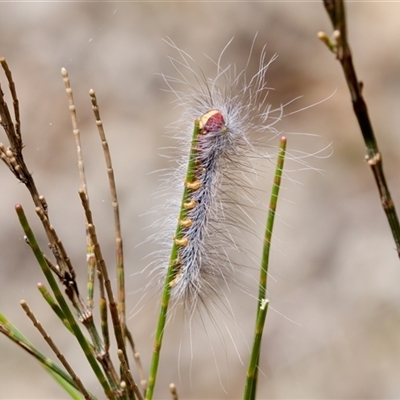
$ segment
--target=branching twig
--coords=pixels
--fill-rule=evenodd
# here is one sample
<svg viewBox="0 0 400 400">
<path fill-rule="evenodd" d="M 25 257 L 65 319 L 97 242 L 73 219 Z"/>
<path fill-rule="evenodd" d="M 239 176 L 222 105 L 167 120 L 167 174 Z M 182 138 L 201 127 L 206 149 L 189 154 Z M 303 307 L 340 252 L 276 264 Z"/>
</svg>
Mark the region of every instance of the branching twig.
<svg viewBox="0 0 400 400">
<path fill-rule="evenodd" d="M 63 296 L 51 271 L 47 263 L 32 231 L 24 212 L 22 205 L 16 205 L 16 210 L 20 223 L 29 242 L 32 250 L 56 298 L 58 303 L 72 330 L 90 364 L 105 392 L 108 398 L 113 399 L 115 398 L 114 394 L 109 385 L 94 356 L 92 346 L 91 348 L 75 320 L 68 305 Z"/>
<path fill-rule="evenodd" d="M 70 395 L 73 400 L 80 400 L 81 396 L 77 393 L 79 389 L 71 376 L 50 359 L 37 350 L 5 316 L 0 313 L 0 332 L 6 336 L 21 348 L 40 362 L 43 367 L 51 374 Z M 95 399 L 95 396 L 89 393 L 90 397 L 91 398 Z"/>
<path fill-rule="evenodd" d="M 14 175 L 26 186 L 30 193 L 36 208 L 36 210 L 41 220 L 49 242 L 49 246 L 53 253 L 58 265 L 59 271 L 58 275 L 66 286 L 66 289 L 70 298 L 74 298 L 75 304 L 79 304 L 79 294 L 77 285 L 75 279 L 75 273 L 73 268 L 63 246 L 49 220 L 48 209 L 46 201 L 44 197 L 40 195 L 36 187 L 34 180 L 27 167 L 22 153 L 23 145 L 20 126 L 19 104 L 14 83 L 11 72 L 5 59 L 1 57 L 0 62 L 7 78 L 11 94 L 13 101 L 13 105 L 15 121 L 13 121 L 7 105 L 4 99 L 4 94 L 0 88 L 0 124 L 3 128 L 9 141 L 9 146 L 7 147 L 0 143 L 0 157 Z"/>
<path fill-rule="evenodd" d="M 72 125 L 78 159 L 78 167 L 81 183 L 81 187 L 79 193 L 85 214 L 86 225 L 87 260 L 88 268 L 88 281 L 87 285 L 88 293 L 88 317 L 82 320 L 91 335 L 98 360 L 102 363 L 105 372 L 117 396 L 123 395 L 119 386 L 119 380 L 109 354 L 109 340 L 107 314 L 107 302 L 105 296 L 105 291 L 107 294 L 111 315 L 117 339 L 118 347 L 124 349 L 122 330 L 115 304 L 114 298 L 106 266 L 96 236 L 92 214 L 90 207 L 82 151 L 82 147 L 80 137 L 80 132 L 77 121 L 76 110 L 73 97 L 73 93 L 67 71 L 64 67 L 61 71 L 68 99 Z M 94 325 L 92 316 L 93 302 L 95 270 L 96 265 L 100 292 L 100 300 L 101 328 L 103 336 L 103 342 L 100 338 Z"/>
<path fill-rule="evenodd" d="M 56 302 L 43 286 L 40 287 L 41 292 L 48 304 L 78 340 L 108 398 L 113 399 L 125 399 L 131 397 L 131 388 L 126 392 L 120 385 L 121 380 L 129 381 L 132 376 L 126 376 L 127 372 L 120 378 L 113 364 L 108 350 L 109 346 L 108 334 L 105 335 L 105 344 L 101 339 L 93 319 L 91 303 L 88 308 L 80 297 L 75 276 L 75 272 L 61 240 L 50 222 L 46 200 L 39 193 L 24 161 L 22 153 L 23 146 L 20 129 L 19 108 L 15 87 L 10 71 L 4 59 L 0 59 L 8 81 L 13 102 L 15 121 L 13 121 L 3 94 L 0 87 L 0 123 L 6 134 L 9 144 L 7 148 L 0 142 L 0 156 L 2 160 L 19 180 L 24 183 L 30 192 L 40 219 L 49 241 L 49 246 L 53 253 L 56 263 L 48 259 L 39 248 L 23 212 L 22 207 L 18 205 L 16 209 L 28 241 L 46 277 L 55 296 Z M 118 346 L 125 354 L 124 335 L 125 330 L 121 327 L 108 273 L 96 238 L 88 200 L 81 148 L 74 103 L 68 77 L 63 69 L 64 80 L 70 104 L 71 115 L 78 152 L 79 168 L 82 184 L 81 197 L 84 204 L 87 226 L 88 253 L 93 277 L 94 267 L 98 264 L 101 301 L 105 302 L 105 291 L 108 298 Z M 59 278 L 82 323 L 90 334 L 91 344 L 87 341 L 73 317 L 53 277 L 53 273 Z M 40 325 L 26 307 L 28 315 L 37 327 L 42 331 Z M 102 308 L 102 323 L 107 323 L 107 316 L 104 312 L 106 302 Z M 60 354 L 51 343 L 58 357 Z M 47 341 L 49 336 L 42 332 Z M 101 369 L 98 363 L 103 367 L 104 375 Z M 93 283 L 91 287 L 93 298 Z M 103 328 L 103 333 L 108 330 Z"/>
<path fill-rule="evenodd" d="M 372 171 L 377 185 L 381 200 L 382 206 L 386 215 L 395 241 L 397 252 L 400 258 L 400 225 L 393 201 L 391 197 L 384 173 L 382 161 L 382 155 L 379 149 L 368 113 L 367 107 L 362 94 L 363 83 L 358 80 L 355 69 L 353 64 L 351 51 L 347 39 L 347 32 L 344 3 L 343 0 L 324 0 L 324 5 L 333 25 L 334 31 L 334 42 L 330 41 L 324 32 L 319 32 L 319 38 L 335 53 L 338 60 L 341 64 L 349 89 L 354 110 L 363 136 L 367 151 L 366 160 Z"/>
<path fill-rule="evenodd" d="M 48 211 L 43 205 L 39 198 L 39 194 L 32 177 L 26 165 L 22 154 L 23 144 L 20 130 L 19 109 L 19 105 L 15 88 L 11 72 L 5 59 L 0 57 L 0 62 L 6 75 L 9 84 L 10 90 L 13 100 L 14 114 L 16 119 L 14 123 L 4 98 L 4 94 L 0 87 L 0 122 L 7 136 L 9 143 L 9 147 L 5 148 L 2 144 L 0 147 L 0 154 L 1 158 L 9 168 L 14 175 L 23 183 L 24 183 L 30 192 L 36 206 L 43 208 L 44 213 Z"/>
</svg>

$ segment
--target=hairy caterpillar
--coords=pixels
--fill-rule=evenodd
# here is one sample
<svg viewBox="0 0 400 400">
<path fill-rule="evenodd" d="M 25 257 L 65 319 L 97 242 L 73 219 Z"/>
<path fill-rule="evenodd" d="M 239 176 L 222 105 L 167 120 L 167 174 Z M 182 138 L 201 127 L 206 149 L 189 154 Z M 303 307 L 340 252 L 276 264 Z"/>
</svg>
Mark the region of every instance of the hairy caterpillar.
<svg viewBox="0 0 400 400">
<path fill-rule="evenodd" d="M 202 247 L 208 233 L 208 224 L 212 224 L 218 216 L 214 215 L 214 203 L 218 198 L 218 175 L 220 171 L 220 160 L 228 154 L 230 146 L 224 143 L 228 136 L 228 131 L 222 114 L 217 110 L 210 110 L 200 117 L 195 128 L 197 132 L 193 138 L 191 151 L 193 160 L 191 181 L 186 180 L 185 185 L 187 189 L 182 205 L 182 216 L 179 220 L 179 238 L 175 237 L 175 243 L 179 249 L 174 268 L 174 278 L 169 284 L 173 291 L 174 296 L 192 299 L 197 297 L 204 290 L 202 286 L 206 281 L 205 276 L 214 278 L 223 277 L 222 270 L 211 266 L 207 253 Z"/>
<path fill-rule="evenodd" d="M 174 274 L 169 283 L 172 299 L 182 302 L 192 313 L 198 303 L 210 298 L 223 297 L 228 283 L 233 281 L 240 284 L 239 276 L 243 269 L 231 254 L 236 253 L 243 257 L 243 235 L 252 231 L 250 224 L 254 224 L 247 209 L 249 204 L 254 207 L 255 199 L 251 192 L 253 180 L 258 178 L 258 168 L 252 161 L 269 158 L 266 148 L 267 141 L 278 134 L 273 125 L 282 117 L 282 109 L 272 110 L 266 102 L 267 93 L 266 74 L 269 65 L 276 57 L 266 62 L 265 46 L 261 53 L 258 72 L 249 78 L 246 73 L 248 65 L 238 73 L 234 64 L 222 65 L 222 57 L 227 45 L 216 63 L 216 77 L 210 80 L 194 66 L 194 60 L 171 42 L 168 43 L 179 53 L 180 59 L 170 59 L 180 77 L 163 76 L 169 87 L 176 95 L 179 105 L 183 107 L 183 116 L 174 128 L 180 133 L 179 138 L 186 155 L 177 171 L 167 181 L 167 189 L 179 182 L 181 193 L 183 180 L 186 196 L 179 205 L 170 201 L 167 208 L 172 204 L 176 207 L 176 213 L 172 212 L 168 223 L 174 230 L 169 233 L 178 249 L 177 256 L 174 261 Z M 188 153 L 194 160 L 193 175 L 191 181 L 182 179 L 186 175 Z M 193 129 L 193 121 L 197 121 L 198 135 L 191 142 L 189 129 Z M 169 240 L 164 256 L 170 250 L 171 240 Z M 185 85 L 185 91 L 177 90 L 178 85 Z M 180 216 L 176 230 L 176 215 Z M 165 259 L 161 271 L 165 271 Z"/>
</svg>

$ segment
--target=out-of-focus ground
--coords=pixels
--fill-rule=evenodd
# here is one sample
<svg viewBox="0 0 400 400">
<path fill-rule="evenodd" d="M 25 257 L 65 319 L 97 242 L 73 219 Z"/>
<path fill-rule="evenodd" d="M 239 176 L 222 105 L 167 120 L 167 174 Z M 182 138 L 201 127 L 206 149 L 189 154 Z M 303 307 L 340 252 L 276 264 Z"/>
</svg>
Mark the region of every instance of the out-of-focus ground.
<svg viewBox="0 0 400 400">
<path fill-rule="evenodd" d="M 6 57 L 13 72 L 20 101 L 26 161 L 50 207 L 50 216 L 79 272 L 82 291 L 85 274 L 85 243 L 83 217 L 77 193 L 79 183 L 67 102 L 60 73 L 61 66 L 67 68 L 72 81 L 77 106 L 93 212 L 106 260 L 112 265 L 114 252 L 112 218 L 104 164 L 87 93 L 91 87 L 96 90 L 112 154 L 120 199 L 127 272 L 127 307 L 132 312 L 142 294 L 139 289 L 146 284 L 146 275 L 137 274 L 150 262 L 145 256 L 158 248 L 154 243 L 136 247 L 156 229 L 146 229 L 158 216 L 145 213 L 157 204 L 158 175 L 149 173 L 170 166 L 159 149 L 176 144 L 165 138 L 166 126 L 179 117 L 172 94 L 159 90 L 166 87 L 159 73 L 174 73 L 167 56 L 177 56 L 161 39 L 169 37 L 194 58 L 207 74 L 214 74 L 206 54 L 215 60 L 228 41 L 234 37 L 225 60 L 245 66 L 253 38 L 258 31 L 253 60 L 256 64 L 261 47 L 266 43 L 268 56 L 280 55 L 268 72 L 268 83 L 273 89 L 268 100 L 276 107 L 300 96 L 304 96 L 288 108 L 290 112 L 327 99 L 322 103 L 285 119 L 279 128 L 288 132 L 311 133 L 320 137 L 289 135 L 289 151 L 314 152 L 330 144 L 334 153 L 328 158 L 308 158 L 308 163 L 324 172 L 300 171 L 295 163 L 287 176 L 301 183 L 296 186 L 286 179 L 278 211 L 269 282 L 270 309 L 264 337 L 258 395 L 262 398 L 400 398 L 400 265 L 371 173 L 364 161 L 364 146 L 351 106 L 348 91 L 339 65 L 332 54 L 315 38 L 318 30 L 332 31 L 321 2 L 227 3 L 14 3 L 0 4 L 0 55 Z M 399 27 L 400 3 L 348 3 L 349 36 L 358 73 L 365 85 L 364 93 L 383 155 L 386 174 L 394 199 L 400 208 L 399 169 L 400 84 Z M 241 398 L 246 373 L 237 352 L 246 366 L 256 304 L 249 295 L 231 301 L 241 333 L 231 328 L 236 350 L 222 326 L 220 335 L 211 325 L 208 338 L 200 324 L 196 325 L 191 346 L 179 320 L 167 327 L 156 398 L 168 398 L 168 383 L 175 382 L 182 398 Z M 35 284 L 43 279 L 29 248 L 25 245 L 13 206 L 22 202 L 43 246 L 47 245 L 25 189 L 2 164 L 0 168 L 0 309 L 48 355 L 52 355 L 18 305 L 25 298 L 90 389 L 103 399 L 103 394 L 76 345 L 40 298 Z M 67 396 L 39 365 L 2 335 L 0 339 L 0 398 L 59 399 Z M 128 321 L 147 373 L 149 366 L 158 300 L 152 298 Z M 221 376 L 221 385 L 214 361 L 213 350 Z M 2 89 L 7 92 L 5 77 L 1 75 Z M 259 255 L 259 242 L 253 251 Z"/>
</svg>

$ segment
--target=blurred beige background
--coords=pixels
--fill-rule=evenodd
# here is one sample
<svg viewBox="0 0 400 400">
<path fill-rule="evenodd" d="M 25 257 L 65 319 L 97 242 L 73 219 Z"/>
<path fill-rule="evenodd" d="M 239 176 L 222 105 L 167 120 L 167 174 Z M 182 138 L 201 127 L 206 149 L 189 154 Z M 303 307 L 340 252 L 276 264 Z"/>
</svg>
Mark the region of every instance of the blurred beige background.
<svg viewBox="0 0 400 400">
<path fill-rule="evenodd" d="M 254 35 L 258 32 L 253 60 L 256 65 L 261 47 L 266 43 L 268 57 L 279 54 L 268 73 L 268 85 L 275 89 L 268 98 L 275 107 L 299 96 L 304 96 L 288 108 L 292 111 L 323 101 L 318 105 L 287 118 L 278 128 L 286 132 L 313 133 L 320 137 L 288 135 L 290 150 L 311 153 L 330 144 L 334 153 L 328 158 L 310 158 L 308 163 L 324 172 L 302 171 L 293 163 L 287 175 L 299 185 L 286 181 L 279 206 L 270 271 L 269 296 L 271 303 L 263 345 L 258 398 L 400 398 L 400 265 L 372 176 L 364 160 L 364 146 L 352 110 L 343 75 L 332 54 L 315 38 L 318 30 L 332 31 L 321 2 L 208 3 L 49 3 L 0 3 L 0 55 L 6 57 L 14 75 L 20 100 L 26 160 L 40 190 L 49 202 L 51 218 L 84 282 L 85 270 L 85 243 L 82 212 L 77 194 L 79 183 L 68 109 L 60 71 L 65 66 L 71 77 L 82 134 L 92 207 L 106 259 L 111 266 L 113 259 L 112 218 L 103 159 L 87 94 L 90 87 L 96 90 L 112 154 L 119 191 L 127 270 L 128 310 L 134 311 L 147 277 L 139 272 L 150 262 L 145 256 L 158 248 L 156 244 L 137 246 L 156 230 L 149 227 L 158 216 L 146 212 L 157 204 L 158 176 L 152 172 L 170 166 L 158 149 L 175 144 L 165 137 L 166 126 L 178 118 L 179 112 L 159 73 L 174 73 L 167 56 L 177 56 L 162 40 L 168 37 L 194 57 L 207 74 L 214 74 L 204 53 L 215 60 L 231 37 L 235 37 L 225 60 L 244 66 Z M 235 346 L 223 328 L 196 326 L 192 345 L 178 319 L 167 327 L 156 398 L 168 398 L 168 383 L 175 382 L 182 398 L 241 398 L 255 311 L 255 300 L 234 290 L 232 303 L 240 330 L 231 329 Z M 400 86 L 399 27 L 400 3 L 348 3 L 349 32 L 357 71 L 365 86 L 365 95 L 384 159 L 386 174 L 394 198 L 400 208 L 399 167 Z M 0 268 L 1 274 L 0 309 L 48 355 L 53 356 L 18 306 L 21 298 L 27 301 L 90 389 L 103 399 L 103 394 L 76 346 L 41 300 L 35 284 L 44 280 L 23 237 L 13 209 L 15 203 L 23 203 L 43 247 L 46 243 L 25 188 L 1 164 L 0 169 Z M 0 399 L 59 399 L 67 397 L 55 382 L 29 357 L 7 339 L 0 336 Z M 155 325 L 157 300 L 150 296 L 142 310 L 128 321 L 147 374 Z M 1 74 L 2 89 L 7 92 L 5 80 Z"/>
</svg>

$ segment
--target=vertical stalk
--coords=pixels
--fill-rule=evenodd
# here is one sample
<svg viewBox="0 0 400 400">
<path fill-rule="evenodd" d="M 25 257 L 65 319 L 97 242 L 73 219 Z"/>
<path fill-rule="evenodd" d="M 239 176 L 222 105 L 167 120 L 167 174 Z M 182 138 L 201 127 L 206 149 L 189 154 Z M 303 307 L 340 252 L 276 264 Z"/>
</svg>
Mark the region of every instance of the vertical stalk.
<svg viewBox="0 0 400 400">
<path fill-rule="evenodd" d="M 266 293 L 270 251 L 273 227 L 282 175 L 286 150 L 287 139 L 282 137 L 280 143 L 280 149 L 278 156 L 273 185 L 271 193 L 268 216 L 266 226 L 261 267 L 260 271 L 259 292 L 257 309 L 255 330 L 251 355 L 247 372 L 243 400 L 254 400 L 256 395 L 259 362 L 261 347 L 261 343 L 269 302 L 266 298 Z"/>
<path fill-rule="evenodd" d="M 175 239 L 171 251 L 169 263 L 164 285 L 157 328 L 155 338 L 148 382 L 148 389 L 146 393 L 146 400 L 151 400 L 153 397 L 159 363 L 161 346 L 167 318 L 167 314 L 170 297 L 171 283 L 176 276 L 177 258 L 178 258 L 179 244 L 176 242 L 182 239 L 182 227 L 178 221 L 175 235 Z M 192 183 L 195 177 L 196 157 L 196 151 L 197 137 L 200 131 L 199 120 L 196 120 L 195 122 L 186 176 L 179 217 L 179 222 L 185 219 L 187 212 L 184 204 L 188 201 L 190 190 L 186 184 L 187 183 Z"/>
</svg>

